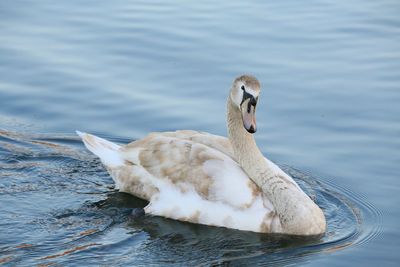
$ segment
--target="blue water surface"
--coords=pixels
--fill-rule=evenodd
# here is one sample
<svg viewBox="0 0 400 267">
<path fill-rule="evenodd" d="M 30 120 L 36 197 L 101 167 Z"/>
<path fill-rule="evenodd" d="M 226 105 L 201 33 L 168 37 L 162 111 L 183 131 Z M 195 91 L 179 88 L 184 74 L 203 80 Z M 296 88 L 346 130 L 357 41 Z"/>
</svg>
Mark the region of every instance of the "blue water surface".
<svg viewBox="0 0 400 267">
<path fill-rule="evenodd" d="M 302 1 L 96 1 L 92 0 L 76 1 L 0 1 L 0 263 L 11 266 L 120 265 L 146 266 L 150 264 L 166 266 L 185 265 L 247 265 L 372 266 L 397 266 L 400 261 L 399 249 L 400 183 L 400 2 L 396 0 Z M 113 191 L 113 182 L 96 158 L 87 153 L 73 131 L 80 129 L 123 143 L 138 139 L 153 131 L 192 129 L 226 136 L 225 102 L 232 79 L 243 73 L 255 74 L 262 83 L 262 93 L 257 111 L 258 129 L 256 140 L 262 152 L 289 172 L 324 209 L 329 223 L 328 235 L 317 241 L 264 235 L 182 223 L 155 217 L 131 219 L 130 210 L 147 204 L 139 199 Z"/>
</svg>

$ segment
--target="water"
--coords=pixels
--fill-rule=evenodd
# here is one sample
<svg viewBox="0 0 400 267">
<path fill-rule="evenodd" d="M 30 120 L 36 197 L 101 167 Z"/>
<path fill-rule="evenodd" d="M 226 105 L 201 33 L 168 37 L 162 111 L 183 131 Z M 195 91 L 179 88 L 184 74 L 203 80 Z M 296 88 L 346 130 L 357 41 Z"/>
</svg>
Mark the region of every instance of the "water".
<svg viewBox="0 0 400 267">
<path fill-rule="evenodd" d="M 400 91 L 400 4 L 396 1 L 291 1 L 281 3 L 228 1 L 224 2 L 134 1 L 70 1 L 66 2 L 42 1 L 2 1 L 0 8 L 0 264 L 29 266 L 36 265 L 181 265 L 309 265 L 313 266 L 372 265 L 396 266 L 400 260 L 397 252 L 400 238 L 398 227 L 400 215 L 399 205 Z M 123 144 L 142 137 L 148 132 L 181 129 L 195 129 L 225 136 L 225 99 L 232 79 L 242 73 L 252 73 L 262 81 L 263 90 L 257 112 L 258 125 L 257 142 L 264 154 L 291 174 L 324 210 L 328 220 L 328 233 L 319 240 L 259 234 L 195 225 L 149 216 L 134 218 L 129 215 L 132 208 L 143 207 L 146 203 L 134 197 L 114 191 L 112 181 L 97 160 L 87 152 L 74 134 L 75 129 L 90 132 Z"/>
</svg>

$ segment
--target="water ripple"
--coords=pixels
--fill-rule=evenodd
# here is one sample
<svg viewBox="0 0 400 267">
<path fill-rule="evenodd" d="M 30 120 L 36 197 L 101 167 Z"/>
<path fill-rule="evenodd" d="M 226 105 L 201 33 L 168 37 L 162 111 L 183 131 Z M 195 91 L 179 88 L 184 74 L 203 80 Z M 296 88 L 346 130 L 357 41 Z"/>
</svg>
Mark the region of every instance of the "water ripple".
<svg viewBox="0 0 400 267">
<path fill-rule="evenodd" d="M 68 265 L 69 261 L 95 265 L 104 260 L 106 265 L 142 265 L 161 262 L 171 266 L 173 260 L 182 265 L 224 265 L 229 261 L 234 265 L 254 264 L 295 265 L 323 255 L 325 261 L 338 265 L 350 259 L 359 264 L 398 264 L 398 209 L 400 129 L 399 119 L 400 83 L 400 21 L 398 0 L 307 1 L 148 1 L 144 0 L 99 2 L 94 0 L 42 1 L 25 0 L 21 1 L 0 1 L 0 127 L 9 131 L 0 131 L 0 264 L 19 265 L 51 264 Z M 263 91 L 257 111 L 259 129 L 256 138 L 261 150 L 269 157 L 279 162 L 290 162 L 286 169 L 325 210 L 330 223 L 327 234 L 320 240 L 305 242 L 190 225 L 158 218 L 131 219 L 125 213 L 125 209 L 146 205 L 136 199 L 113 192 L 113 183 L 96 158 L 82 151 L 82 143 L 70 134 L 76 129 L 93 133 L 124 143 L 128 142 L 127 136 L 137 139 L 152 131 L 191 129 L 225 135 L 225 101 L 232 78 L 242 73 L 252 73 L 261 80 Z M 365 245 L 329 260 L 328 251 Z M 110 245 L 104 238 L 112 238 L 114 232 L 116 239 Z M 194 246 L 197 251 L 189 251 L 185 246 Z M 310 175 L 304 168 L 314 168 Z M 301 166 L 300 172 L 290 166 Z M 72 215 L 57 219 L 63 213 Z M 353 190 L 366 195 L 355 195 Z M 327 173 L 336 179 L 326 178 Z"/>
</svg>

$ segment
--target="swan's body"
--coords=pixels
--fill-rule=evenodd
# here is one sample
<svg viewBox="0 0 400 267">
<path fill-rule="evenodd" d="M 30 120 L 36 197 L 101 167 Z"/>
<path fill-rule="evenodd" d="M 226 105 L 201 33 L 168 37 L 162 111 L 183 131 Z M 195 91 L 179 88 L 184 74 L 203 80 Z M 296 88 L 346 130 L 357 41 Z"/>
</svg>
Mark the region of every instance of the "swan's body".
<svg viewBox="0 0 400 267">
<path fill-rule="evenodd" d="M 255 132 L 255 105 L 259 88 L 258 80 L 250 76 L 241 76 L 235 80 L 228 102 L 228 121 L 229 139 L 207 133 L 192 131 L 153 133 L 142 139 L 123 146 L 117 145 L 92 135 L 78 132 L 88 149 L 100 158 L 114 180 L 118 189 L 149 201 L 149 205 L 145 207 L 145 213 L 188 222 L 266 233 L 281 233 L 301 235 L 312 235 L 324 233 L 326 227 L 324 215 L 317 205 L 304 193 L 291 177 L 286 174 L 277 166 L 262 156 L 256 145 L 251 133 Z M 242 95 L 238 92 L 237 87 L 242 89 Z"/>
</svg>

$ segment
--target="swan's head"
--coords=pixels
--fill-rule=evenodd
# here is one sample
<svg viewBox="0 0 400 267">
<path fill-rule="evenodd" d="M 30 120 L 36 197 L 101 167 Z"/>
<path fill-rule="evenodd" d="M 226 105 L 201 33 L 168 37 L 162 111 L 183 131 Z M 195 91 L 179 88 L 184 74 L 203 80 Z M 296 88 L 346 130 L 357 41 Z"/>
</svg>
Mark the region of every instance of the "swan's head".
<svg viewBox="0 0 400 267">
<path fill-rule="evenodd" d="M 252 134 L 256 132 L 256 119 L 255 115 L 256 107 L 260 90 L 260 84 L 258 80 L 254 76 L 246 75 L 242 75 L 234 80 L 231 91 L 230 96 L 233 103 L 237 106 L 241 113 L 244 127 L 248 132 Z"/>
</svg>

